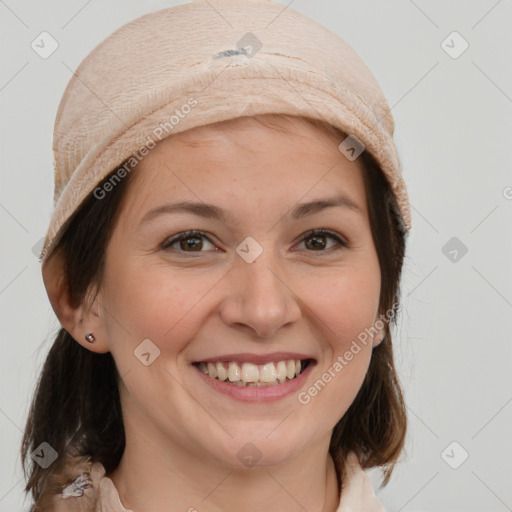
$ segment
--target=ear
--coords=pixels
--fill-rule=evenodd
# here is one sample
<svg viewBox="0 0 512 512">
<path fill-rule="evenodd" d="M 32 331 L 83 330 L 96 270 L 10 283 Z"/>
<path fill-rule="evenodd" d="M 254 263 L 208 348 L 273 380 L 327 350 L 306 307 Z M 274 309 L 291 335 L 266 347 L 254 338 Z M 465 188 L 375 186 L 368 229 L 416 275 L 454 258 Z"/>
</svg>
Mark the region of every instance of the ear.
<svg viewBox="0 0 512 512">
<path fill-rule="evenodd" d="M 380 344 L 384 339 L 386 332 L 386 324 L 382 319 L 380 315 L 379 317 L 377 317 L 374 323 L 374 327 L 377 331 L 373 338 L 373 348 L 374 348 Z"/>
<path fill-rule="evenodd" d="M 109 351 L 108 338 L 103 319 L 100 314 L 102 310 L 98 297 L 94 297 L 88 292 L 83 300 L 78 304 L 71 303 L 67 282 L 65 276 L 65 260 L 60 251 L 56 251 L 43 263 L 42 270 L 44 285 L 52 307 L 62 327 L 80 344 L 89 350 L 98 353 L 104 353 Z M 85 335 L 91 332 L 95 337 L 94 343 L 86 342 Z"/>
<path fill-rule="evenodd" d="M 385 336 L 385 334 L 384 330 L 379 330 L 379 332 L 374 336 L 373 341 L 373 348 L 374 348 L 380 344 L 383 340 Z"/>
</svg>

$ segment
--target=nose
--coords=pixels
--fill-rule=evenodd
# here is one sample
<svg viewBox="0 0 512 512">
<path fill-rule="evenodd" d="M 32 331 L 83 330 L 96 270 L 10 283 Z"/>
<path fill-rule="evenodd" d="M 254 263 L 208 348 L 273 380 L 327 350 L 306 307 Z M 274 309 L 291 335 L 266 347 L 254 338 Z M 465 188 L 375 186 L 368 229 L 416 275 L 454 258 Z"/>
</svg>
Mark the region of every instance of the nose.
<svg viewBox="0 0 512 512">
<path fill-rule="evenodd" d="M 265 250 L 254 262 L 250 263 L 238 256 L 233 267 L 226 277 L 225 297 L 222 303 L 220 312 L 223 322 L 231 328 L 235 327 L 246 330 L 260 337 L 270 337 L 276 334 L 282 327 L 294 325 L 301 316 L 301 310 L 298 298 L 293 291 L 293 284 L 290 280 L 289 275 L 271 254 L 271 250 Z"/>
</svg>

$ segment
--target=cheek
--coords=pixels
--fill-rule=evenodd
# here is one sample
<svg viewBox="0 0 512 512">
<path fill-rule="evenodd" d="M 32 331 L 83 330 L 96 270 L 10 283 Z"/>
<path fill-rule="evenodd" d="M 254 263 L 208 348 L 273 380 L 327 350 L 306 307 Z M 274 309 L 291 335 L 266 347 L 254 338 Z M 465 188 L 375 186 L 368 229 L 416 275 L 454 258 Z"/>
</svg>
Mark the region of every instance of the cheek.
<svg viewBox="0 0 512 512">
<path fill-rule="evenodd" d="M 187 342 L 180 340 L 186 340 L 193 336 L 193 320 L 201 309 L 202 300 L 218 279 L 214 276 L 206 277 L 203 272 L 202 277 L 194 276 L 187 268 L 177 272 L 159 264 L 142 266 L 132 262 L 125 262 L 105 275 L 105 302 L 108 308 L 106 317 L 113 353 L 126 349 L 128 337 L 131 351 L 146 339 L 152 340 L 162 352 L 178 353 Z"/>
<path fill-rule="evenodd" d="M 304 397 L 304 404 L 310 399 L 320 407 L 321 402 L 335 404 L 331 411 L 331 422 L 336 422 L 346 411 L 359 391 L 368 369 L 372 351 L 373 326 L 378 312 L 380 289 L 380 273 L 378 265 L 373 259 L 364 266 L 353 266 L 344 268 L 335 273 L 321 277 L 317 274 L 314 280 L 316 293 L 312 292 L 313 280 L 309 284 L 305 281 L 303 290 L 310 290 L 307 295 L 309 299 L 305 301 L 311 309 L 313 316 L 317 318 L 315 324 L 320 330 L 317 336 L 317 340 L 323 340 L 323 360 L 318 370 L 317 380 Z"/>
<path fill-rule="evenodd" d="M 317 323 L 323 327 L 324 337 L 329 340 L 337 352 L 344 351 L 358 335 L 364 332 L 374 324 L 378 310 L 380 291 L 380 273 L 378 267 L 368 266 L 364 267 L 348 267 L 324 276 L 315 275 L 309 283 L 304 282 L 304 296 L 309 298 L 305 301 L 316 316 L 322 321 Z"/>
<path fill-rule="evenodd" d="M 323 356 L 312 380 L 307 387 L 298 394 L 297 398 L 299 403 L 306 408 L 311 417 L 322 417 L 323 421 L 317 428 L 333 428 L 345 414 L 355 399 L 363 383 L 368 370 L 372 352 L 372 339 L 370 333 L 376 316 L 380 288 L 378 280 L 370 279 L 358 279 L 347 272 L 329 286 L 329 291 L 316 296 L 315 300 L 310 301 L 313 313 L 317 318 L 316 324 L 320 330 L 316 338 L 322 340 Z"/>
</svg>

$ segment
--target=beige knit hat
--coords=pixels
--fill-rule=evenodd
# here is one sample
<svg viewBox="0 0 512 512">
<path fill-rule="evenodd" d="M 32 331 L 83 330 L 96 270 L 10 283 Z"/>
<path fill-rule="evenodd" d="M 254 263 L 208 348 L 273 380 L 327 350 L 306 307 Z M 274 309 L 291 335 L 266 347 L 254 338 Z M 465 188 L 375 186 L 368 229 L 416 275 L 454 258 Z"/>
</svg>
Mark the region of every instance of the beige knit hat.
<svg viewBox="0 0 512 512">
<path fill-rule="evenodd" d="M 117 173 L 120 179 L 150 151 L 158 141 L 172 134 L 199 126 L 242 116 L 275 113 L 303 116 L 326 121 L 348 135 L 338 148 L 351 161 L 365 149 L 373 155 L 392 187 L 406 230 L 410 230 L 410 204 L 393 140 L 394 122 L 387 102 L 373 75 L 353 50 L 335 34 L 298 12 L 267 0 L 216 0 L 213 4 L 204 0 L 196 0 L 191 3 L 169 8 L 143 16 L 121 27 L 95 48 L 82 62 L 67 86 L 60 104 L 55 123 L 53 147 L 55 160 L 55 206 L 40 258 L 46 260 L 65 228 L 65 224 L 81 203 L 91 192 L 99 194 L 96 184 L 123 163 L 123 170 Z"/>
</svg>

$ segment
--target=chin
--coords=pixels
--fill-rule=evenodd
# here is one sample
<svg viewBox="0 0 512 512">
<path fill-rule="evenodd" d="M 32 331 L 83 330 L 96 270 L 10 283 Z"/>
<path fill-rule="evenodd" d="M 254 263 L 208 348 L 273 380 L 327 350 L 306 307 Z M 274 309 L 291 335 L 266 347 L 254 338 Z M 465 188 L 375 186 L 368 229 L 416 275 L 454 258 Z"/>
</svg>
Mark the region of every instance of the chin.
<svg viewBox="0 0 512 512">
<path fill-rule="evenodd" d="M 211 454 L 216 458 L 235 468 L 247 467 L 249 469 L 253 467 L 271 466 L 285 464 L 291 461 L 298 455 L 303 452 L 309 440 L 304 438 L 304 434 L 300 437 L 296 437 L 292 435 L 284 429 L 275 428 L 279 424 L 274 422 L 270 428 L 266 428 L 257 434 L 247 435 L 240 434 L 236 435 L 232 432 L 233 438 L 227 438 L 217 445 L 220 449 Z"/>
</svg>

